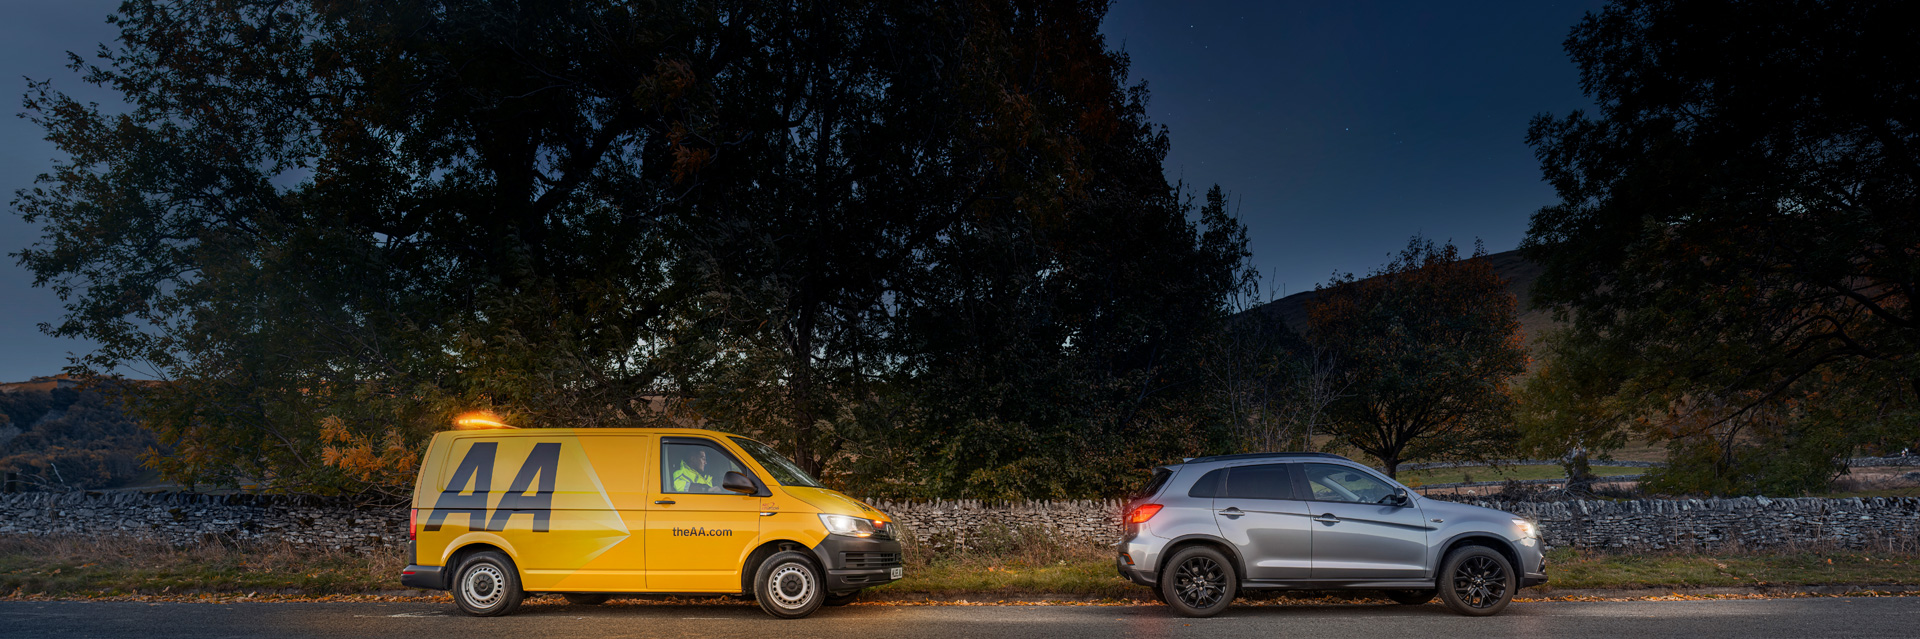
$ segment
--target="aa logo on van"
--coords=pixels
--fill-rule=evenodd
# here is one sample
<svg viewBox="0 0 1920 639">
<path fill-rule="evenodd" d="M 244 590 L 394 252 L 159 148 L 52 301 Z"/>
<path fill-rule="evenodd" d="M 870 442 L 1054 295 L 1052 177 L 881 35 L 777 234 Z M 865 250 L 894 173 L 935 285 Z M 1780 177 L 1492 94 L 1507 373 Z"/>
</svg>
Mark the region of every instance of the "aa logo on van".
<svg viewBox="0 0 1920 639">
<path fill-rule="evenodd" d="M 498 447 L 497 442 L 481 442 L 473 445 L 454 472 L 452 478 L 435 503 L 424 530 L 437 532 L 450 514 L 463 513 L 468 515 L 470 529 L 503 532 L 511 517 L 519 513 L 532 516 L 532 532 L 548 532 L 561 447 L 557 442 L 537 443 L 520 467 L 508 489 L 489 513 L 490 489 L 493 483 L 493 469 Z M 534 494 L 526 494 L 536 480 L 540 482 Z M 473 492 L 464 493 L 470 485 Z"/>
</svg>

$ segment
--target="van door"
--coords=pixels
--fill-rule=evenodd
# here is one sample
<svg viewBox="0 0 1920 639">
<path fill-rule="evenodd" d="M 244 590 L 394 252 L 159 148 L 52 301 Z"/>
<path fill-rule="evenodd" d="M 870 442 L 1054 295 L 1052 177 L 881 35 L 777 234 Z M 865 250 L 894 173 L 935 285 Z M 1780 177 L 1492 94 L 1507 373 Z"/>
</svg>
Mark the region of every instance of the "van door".
<svg viewBox="0 0 1920 639">
<path fill-rule="evenodd" d="M 1311 526 L 1313 551 L 1313 579 L 1362 580 L 1410 580 L 1427 578 L 1427 528 L 1418 506 L 1383 503 L 1398 488 L 1369 473 L 1339 464 L 1308 463 L 1300 465 L 1312 498 L 1307 504 L 1314 516 Z"/>
<path fill-rule="evenodd" d="M 1256 580 L 1304 579 L 1309 576 L 1311 563 L 1311 534 L 1304 504 L 1295 498 L 1291 464 L 1259 464 L 1218 469 L 1209 474 L 1221 473 L 1214 503 L 1215 515 L 1222 535 L 1237 547 L 1246 571 L 1245 578 Z"/>
<path fill-rule="evenodd" d="M 758 544 L 761 495 L 733 493 L 719 487 L 727 471 L 738 472 L 754 480 L 759 493 L 768 493 L 764 481 L 758 478 L 720 444 L 706 437 L 662 436 L 655 476 L 659 478 L 646 520 L 647 590 L 659 592 L 741 592 L 742 582 L 740 570 L 748 552 Z"/>
</svg>

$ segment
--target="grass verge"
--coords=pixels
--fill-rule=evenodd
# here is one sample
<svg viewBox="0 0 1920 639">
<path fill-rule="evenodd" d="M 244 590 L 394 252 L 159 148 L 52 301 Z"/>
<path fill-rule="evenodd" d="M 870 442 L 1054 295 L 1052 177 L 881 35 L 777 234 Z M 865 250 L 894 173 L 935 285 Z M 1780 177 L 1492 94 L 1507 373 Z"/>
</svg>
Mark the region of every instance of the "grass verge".
<svg viewBox="0 0 1920 639">
<path fill-rule="evenodd" d="M 118 538 L 90 539 L 0 536 L 0 595 L 38 593 L 73 596 L 231 592 L 294 593 L 310 595 L 346 594 L 398 589 L 397 577 L 406 564 L 401 552 L 358 553 L 297 550 L 289 546 L 249 547 L 209 544 L 180 548 L 163 544 Z"/>
</svg>

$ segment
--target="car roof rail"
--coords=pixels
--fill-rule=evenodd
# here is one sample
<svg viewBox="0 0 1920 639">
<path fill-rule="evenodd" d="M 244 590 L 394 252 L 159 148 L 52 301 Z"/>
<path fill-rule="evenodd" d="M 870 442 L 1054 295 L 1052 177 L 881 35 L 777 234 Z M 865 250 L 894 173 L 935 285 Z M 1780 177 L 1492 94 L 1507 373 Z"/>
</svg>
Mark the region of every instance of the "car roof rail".
<svg viewBox="0 0 1920 639">
<path fill-rule="evenodd" d="M 1333 459 L 1345 461 L 1352 461 L 1348 458 L 1337 454 L 1318 452 L 1263 452 L 1261 453 L 1246 453 L 1208 456 L 1192 458 L 1185 458 L 1182 463 L 1201 463 L 1269 458 L 1280 459 L 1295 458 L 1318 459 Z"/>
</svg>

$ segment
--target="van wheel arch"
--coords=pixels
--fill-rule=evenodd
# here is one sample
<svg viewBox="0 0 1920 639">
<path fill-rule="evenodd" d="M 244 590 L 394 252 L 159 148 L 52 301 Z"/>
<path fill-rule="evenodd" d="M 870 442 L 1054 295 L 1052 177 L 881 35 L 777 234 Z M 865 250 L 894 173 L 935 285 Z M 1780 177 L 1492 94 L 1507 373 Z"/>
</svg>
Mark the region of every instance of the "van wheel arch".
<svg viewBox="0 0 1920 639">
<path fill-rule="evenodd" d="M 753 599 L 753 588 L 755 575 L 758 571 L 761 564 L 768 558 L 777 553 L 790 550 L 800 552 L 811 558 L 817 570 L 824 574 L 826 567 L 816 555 L 812 548 L 798 541 L 783 539 L 779 539 L 766 542 L 755 548 L 743 563 L 740 573 L 742 597 Z"/>
<path fill-rule="evenodd" d="M 487 542 L 473 542 L 459 547 L 448 555 L 443 569 L 449 571 L 457 571 L 461 563 L 466 557 L 478 552 L 494 551 L 500 553 L 517 562 L 517 558 L 503 548 Z"/>
</svg>

